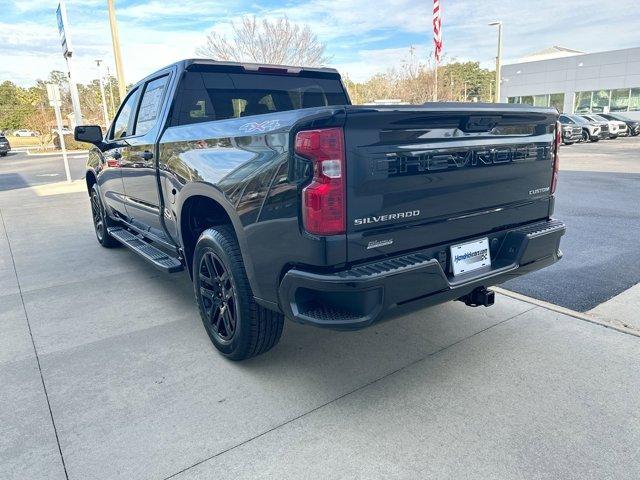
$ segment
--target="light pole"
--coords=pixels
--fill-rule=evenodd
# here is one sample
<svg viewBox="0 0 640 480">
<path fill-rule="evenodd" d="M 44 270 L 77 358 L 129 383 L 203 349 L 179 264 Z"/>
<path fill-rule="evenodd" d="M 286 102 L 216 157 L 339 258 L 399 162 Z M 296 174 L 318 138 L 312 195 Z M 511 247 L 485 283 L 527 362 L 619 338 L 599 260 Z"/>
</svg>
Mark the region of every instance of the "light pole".
<svg viewBox="0 0 640 480">
<path fill-rule="evenodd" d="M 116 68 L 116 73 L 118 81 L 120 100 L 122 102 L 126 94 L 126 86 L 122 62 L 117 21 L 115 13 L 114 0 L 107 0 L 109 15 L 113 49 Z"/>
<path fill-rule="evenodd" d="M 104 87 L 102 73 L 101 64 L 102 60 L 97 59 L 96 62 L 98 68 L 99 80 L 99 84 L 101 96 L 103 114 L 103 118 L 105 126 L 107 129 L 109 124 L 108 116 L 109 118 L 107 107 Z"/>
<path fill-rule="evenodd" d="M 489 26 L 498 26 L 498 41 L 496 61 L 496 73 L 495 102 L 498 103 L 500 102 L 501 78 L 501 67 L 502 45 L 502 21 L 489 22 Z"/>
</svg>

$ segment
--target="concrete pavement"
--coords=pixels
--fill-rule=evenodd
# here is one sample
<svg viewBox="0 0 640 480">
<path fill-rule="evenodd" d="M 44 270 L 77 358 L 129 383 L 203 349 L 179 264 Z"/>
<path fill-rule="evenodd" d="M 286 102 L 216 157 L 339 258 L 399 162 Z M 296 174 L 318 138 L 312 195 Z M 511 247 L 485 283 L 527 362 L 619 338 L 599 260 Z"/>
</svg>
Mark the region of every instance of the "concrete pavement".
<svg viewBox="0 0 640 480">
<path fill-rule="evenodd" d="M 620 325 L 640 331 L 640 283 L 601 304 L 588 312 L 598 318 L 602 318 Z"/>
<path fill-rule="evenodd" d="M 0 478 L 9 479 L 320 478 L 630 478 L 640 477 L 640 339 L 498 294 L 495 307 L 471 309 L 457 302 L 439 306 L 358 332 L 332 332 L 287 323 L 281 343 L 270 353 L 238 365 L 218 356 L 200 323 L 187 275 L 162 275 L 125 249 L 103 249 L 95 241 L 86 192 L 62 193 L 58 186 L 0 191 Z"/>
</svg>

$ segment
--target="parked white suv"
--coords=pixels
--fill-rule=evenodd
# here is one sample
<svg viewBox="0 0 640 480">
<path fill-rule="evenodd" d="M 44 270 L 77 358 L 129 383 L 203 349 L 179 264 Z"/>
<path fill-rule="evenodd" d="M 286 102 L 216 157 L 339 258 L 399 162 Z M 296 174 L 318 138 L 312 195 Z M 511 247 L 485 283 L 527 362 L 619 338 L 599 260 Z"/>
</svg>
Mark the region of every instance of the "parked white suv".
<svg viewBox="0 0 640 480">
<path fill-rule="evenodd" d="M 26 129 L 21 129 L 13 132 L 13 135 L 17 137 L 35 137 L 39 135 L 39 133 L 35 131 L 33 131 Z"/>
<path fill-rule="evenodd" d="M 616 120 L 612 120 L 608 119 L 596 114 L 585 114 L 582 116 L 596 122 L 607 122 L 609 126 L 609 134 L 610 138 L 616 138 L 619 136 L 624 136 L 628 134 L 628 128 L 625 122 L 620 121 Z"/>
</svg>

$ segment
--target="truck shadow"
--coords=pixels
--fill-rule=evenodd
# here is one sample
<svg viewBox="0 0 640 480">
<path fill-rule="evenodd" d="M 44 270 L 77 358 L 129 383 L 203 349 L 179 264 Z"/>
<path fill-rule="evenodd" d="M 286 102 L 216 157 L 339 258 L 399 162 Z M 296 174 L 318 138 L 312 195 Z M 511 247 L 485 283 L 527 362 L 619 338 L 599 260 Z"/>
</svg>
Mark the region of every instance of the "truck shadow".
<svg viewBox="0 0 640 480">
<path fill-rule="evenodd" d="M 0 174 L 0 191 L 6 191 L 25 188 L 30 186 L 29 184 L 22 175 L 15 173 L 7 173 L 5 174 Z"/>
</svg>

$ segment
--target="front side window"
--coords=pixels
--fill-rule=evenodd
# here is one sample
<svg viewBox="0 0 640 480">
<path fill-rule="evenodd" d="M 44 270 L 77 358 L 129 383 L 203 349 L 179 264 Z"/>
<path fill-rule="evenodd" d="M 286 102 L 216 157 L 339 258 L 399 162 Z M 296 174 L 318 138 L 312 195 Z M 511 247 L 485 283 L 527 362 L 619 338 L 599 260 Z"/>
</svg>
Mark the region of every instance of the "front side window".
<svg viewBox="0 0 640 480">
<path fill-rule="evenodd" d="M 136 88 L 127 98 L 114 122 L 110 139 L 119 139 L 125 137 L 130 136 L 129 127 L 138 97 L 139 92 Z"/>
<path fill-rule="evenodd" d="M 161 109 L 164 93 L 168 78 L 168 76 L 164 76 L 147 83 L 140 105 L 136 122 L 135 135 L 143 135 L 153 128 L 156 122 Z"/>
</svg>

